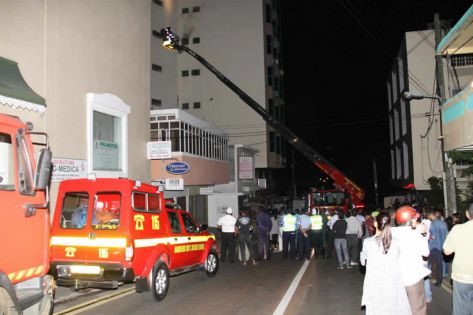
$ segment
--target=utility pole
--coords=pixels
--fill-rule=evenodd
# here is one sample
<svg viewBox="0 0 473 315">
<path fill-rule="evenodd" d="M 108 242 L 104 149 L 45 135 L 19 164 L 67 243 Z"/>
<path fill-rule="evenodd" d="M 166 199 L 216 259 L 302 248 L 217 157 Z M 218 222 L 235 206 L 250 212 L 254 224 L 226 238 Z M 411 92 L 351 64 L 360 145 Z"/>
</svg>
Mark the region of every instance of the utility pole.
<svg viewBox="0 0 473 315">
<path fill-rule="evenodd" d="M 294 148 L 291 148 L 292 161 L 291 165 L 292 173 L 292 182 L 293 200 L 296 200 L 297 198 L 296 178 L 295 167 L 295 159 Z"/>
<path fill-rule="evenodd" d="M 436 54 L 435 58 L 436 60 L 436 68 L 437 94 L 439 97 L 440 126 L 441 146 L 443 169 L 443 180 L 445 204 L 446 215 L 450 216 L 457 211 L 456 198 L 455 179 L 453 166 L 445 151 L 443 131 L 441 115 L 441 108 L 445 100 L 445 87 L 444 82 L 443 61 L 442 56 Z M 442 38 L 441 24 L 440 22 L 439 13 L 434 13 L 435 41 L 435 47 L 438 46 Z"/>
<path fill-rule="evenodd" d="M 374 183 L 375 201 L 375 206 L 378 206 L 379 204 L 378 188 L 377 171 L 376 162 L 374 157 L 373 160 L 373 175 Z"/>
</svg>

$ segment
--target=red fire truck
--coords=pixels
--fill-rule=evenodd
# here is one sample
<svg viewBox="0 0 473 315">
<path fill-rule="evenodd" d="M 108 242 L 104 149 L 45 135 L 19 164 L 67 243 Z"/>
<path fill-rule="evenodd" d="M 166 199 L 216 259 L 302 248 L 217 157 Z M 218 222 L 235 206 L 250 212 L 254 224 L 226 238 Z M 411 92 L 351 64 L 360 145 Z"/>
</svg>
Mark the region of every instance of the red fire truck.
<svg viewBox="0 0 473 315">
<path fill-rule="evenodd" d="M 46 141 L 36 162 L 32 140 L 32 134 L 47 136 L 43 133 L 33 133 L 31 124 L 25 125 L 16 117 L 0 114 L 0 247 L 0 314 L 21 314 L 25 311 L 35 314 L 50 314 L 53 310 L 53 278 L 47 274 L 49 267 L 49 239 L 50 223 L 48 207 L 48 189 L 51 167 L 51 152 Z"/>
<path fill-rule="evenodd" d="M 166 296 L 169 286 L 170 276 L 194 270 L 201 270 L 211 278 L 217 273 L 219 264 L 215 236 L 206 230 L 206 225 L 197 225 L 189 213 L 172 204 L 166 203 L 162 192 L 158 187 L 127 179 L 88 179 L 66 180 L 60 183 L 56 209 L 52 225 L 51 240 L 51 272 L 57 279 L 58 284 L 73 286 L 77 289 L 87 287 L 115 288 L 122 282 L 131 282 L 136 280 L 136 292 L 149 291 L 151 296 L 158 301 Z"/>
<path fill-rule="evenodd" d="M 325 195 L 334 193 L 337 198 L 344 194 L 345 211 L 350 206 L 361 207 L 365 192 L 329 161 L 313 148 L 300 138 L 282 123 L 275 119 L 264 107 L 259 104 L 214 67 L 205 59 L 187 46 L 181 45 L 179 37 L 173 33 L 169 26 L 156 33 L 154 34 L 161 38 L 163 47 L 170 50 L 174 50 L 187 53 L 198 61 L 217 77 L 217 78 L 234 92 L 249 106 L 258 114 L 277 132 L 283 137 L 296 149 L 316 166 L 319 168 L 333 180 L 336 190 L 330 192 L 326 191 Z M 315 200 L 311 196 L 309 200 Z"/>
</svg>

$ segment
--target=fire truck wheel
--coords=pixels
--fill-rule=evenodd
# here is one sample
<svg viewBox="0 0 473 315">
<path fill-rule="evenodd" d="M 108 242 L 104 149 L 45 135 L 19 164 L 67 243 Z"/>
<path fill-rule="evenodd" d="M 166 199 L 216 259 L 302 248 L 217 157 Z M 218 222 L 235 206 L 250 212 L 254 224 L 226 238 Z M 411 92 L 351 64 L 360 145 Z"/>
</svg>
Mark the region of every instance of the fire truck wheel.
<svg viewBox="0 0 473 315">
<path fill-rule="evenodd" d="M 12 315 L 17 314 L 15 307 L 14 309 L 14 304 L 6 290 L 4 288 L 0 288 L 0 314 L 5 315 Z"/>
<path fill-rule="evenodd" d="M 207 276 L 211 278 L 215 276 L 218 270 L 219 266 L 219 260 L 218 255 L 214 250 L 210 250 L 206 259 L 204 266 Z"/>
<path fill-rule="evenodd" d="M 151 289 L 150 293 L 155 300 L 160 301 L 165 297 L 168 291 L 170 283 L 170 278 L 169 271 L 167 265 L 163 262 L 159 260 L 153 269 L 153 273 L 152 280 Z"/>
</svg>

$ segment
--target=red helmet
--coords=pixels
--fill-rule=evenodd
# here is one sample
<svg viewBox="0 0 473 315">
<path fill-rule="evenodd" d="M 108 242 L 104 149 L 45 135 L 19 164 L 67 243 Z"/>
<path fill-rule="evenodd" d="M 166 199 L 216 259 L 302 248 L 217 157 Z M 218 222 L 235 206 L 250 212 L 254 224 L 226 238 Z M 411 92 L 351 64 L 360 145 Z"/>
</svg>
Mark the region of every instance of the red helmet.
<svg viewBox="0 0 473 315">
<path fill-rule="evenodd" d="M 403 224 L 413 219 L 418 219 L 419 215 L 415 209 L 409 206 L 401 206 L 396 212 L 395 218 L 397 223 L 399 224 Z"/>
</svg>

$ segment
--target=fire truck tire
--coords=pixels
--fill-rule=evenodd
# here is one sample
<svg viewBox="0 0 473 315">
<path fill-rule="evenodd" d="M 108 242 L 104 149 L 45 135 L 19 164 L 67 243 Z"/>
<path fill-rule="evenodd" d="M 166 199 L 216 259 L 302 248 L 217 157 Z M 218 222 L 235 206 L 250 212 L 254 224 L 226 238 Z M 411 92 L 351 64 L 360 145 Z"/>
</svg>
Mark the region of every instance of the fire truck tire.
<svg viewBox="0 0 473 315">
<path fill-rule="evenodd" d="M 18 313 L 14 307 L 14 304 L 6 290 L 4 288 L 0 288 L 0 314 L 5 315 L 14 315 L 18 314 Z"/>
<path fill-rule="evenodd" d="M 204 264 L 204 268 L 207 275 L 210 278 L 214 277 L 217 274 L 219 266 L 219 260 L 218 255 L 215 250 L 210 250 Z"/>
<path fill-rule="evenodd" d="M 149 293 L 156 301 L 160 301 L 164 299 L 168 291 L 170 283 L 170 277 L 169 270 L 166 264 L 162 261 L 158 261 L 153 269 L 151 288 Z"/>
</svg>

